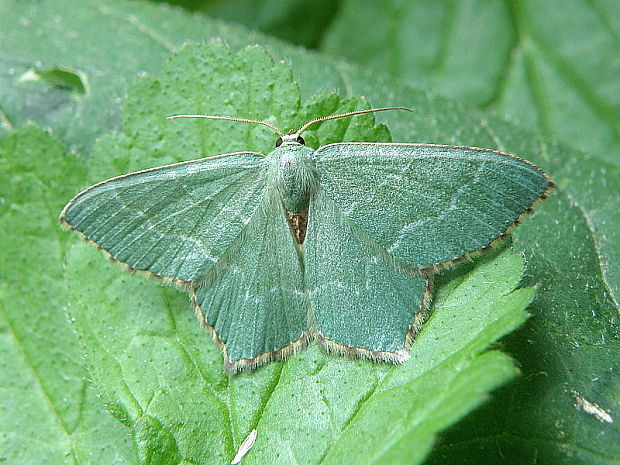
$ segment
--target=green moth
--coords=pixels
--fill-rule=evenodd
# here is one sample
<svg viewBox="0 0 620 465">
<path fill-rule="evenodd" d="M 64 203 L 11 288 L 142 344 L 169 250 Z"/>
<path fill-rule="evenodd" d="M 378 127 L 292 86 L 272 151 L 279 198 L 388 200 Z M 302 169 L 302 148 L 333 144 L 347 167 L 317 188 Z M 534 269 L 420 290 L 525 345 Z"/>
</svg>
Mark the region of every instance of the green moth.
<svg viewBox="0 0 620 465">
<path fill-rule="evenodd" d="M 516 156 L 487 149 L 439 145 L 399 143 L 334 143 L 315 149 L 306 146 L 301 135 L 313 123 L 387 109 L 378 108 L 313 119 L 295 132 L 284 133 L 270 123 L 222 116 L 178 115 L 169 118 L 196 117 L 256 123 L 270 127 L 280 136 L 272 153 L 236 152 L 139 171 L 105 180 L 81 192 L 66 205 L 59 218 L 63 226 L 75 231 L 129 269 L 173 283 L 188 291 L 197 316 L 224 352 L 225 368 L 231 373 L 292 355 L 314 339 L 329 352 L 401 364 L 409 358 L 409 346 L 424 320 L 431 300 L 432 274 L 494 244 L 552 189 L 553 183 L 540 168 Z"/>
</svg>

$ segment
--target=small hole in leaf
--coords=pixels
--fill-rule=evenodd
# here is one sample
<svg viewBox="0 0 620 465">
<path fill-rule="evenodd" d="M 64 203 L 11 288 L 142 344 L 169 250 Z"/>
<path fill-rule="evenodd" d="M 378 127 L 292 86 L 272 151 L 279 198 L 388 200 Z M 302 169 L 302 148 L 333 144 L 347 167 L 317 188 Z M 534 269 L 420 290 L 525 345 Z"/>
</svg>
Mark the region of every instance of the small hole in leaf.
<svg viewBox="0 0 620 465">
<path fill-rule="evenodd" d="M 55 68 L 42 69 L 36 70 L 35 73 L 38 77 L 52 86 L 65 90 L 81 94 L 86 93 L 86 78 L 85 74 L 77 70 L 69 68 L 53 67 Z"/>
</svg>

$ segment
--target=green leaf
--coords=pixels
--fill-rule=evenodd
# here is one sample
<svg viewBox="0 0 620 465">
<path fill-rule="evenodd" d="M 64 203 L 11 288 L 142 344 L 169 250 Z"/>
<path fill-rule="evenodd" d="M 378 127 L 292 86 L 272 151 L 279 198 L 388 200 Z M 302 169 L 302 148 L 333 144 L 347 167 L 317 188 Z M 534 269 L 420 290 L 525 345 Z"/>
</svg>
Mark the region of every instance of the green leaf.
<svg viewBox="0 0 620 465">
<path fill-rule="evenodd" d="M 196 15 L 190 15 L 164 4 L 159 6 L 138 2 L 94 0 L 84 1 L 71 0 L 45 1 L 33 3 L 14 0 L 0 0 L 0 11 L 7 13 L 0 16 L 0 31 L 11 31 L 0 35 L 0 49 L 4 51 L 0 57 L 0 119 L 4 126 L 18 126 L 30 121 L 53 128 L 69 145 L 89 148 L 96 138 L 120 127 L 120 104 L 130 85 L 138 76 L 158 71 L 167 56 L 187 41 L 198 43 L 208 38 L 223 37 L 230 45 L 243 46 L 256 44 L 258 37 L 241 28 Z M 341 87 L 342 80 L 328 64 L 316 59 L 308 61 L 309 56 L 300 49 L 289 49 L 300 70 L 306 69 L 307 78 L 302 93 L 307 97 L 319 90 L 330 91 Z M 50 85 L 50 81 L 41 78 L 39 74 L 56 69 L 69 69 L 79 76 L 87 92 L 83 94 L 75 93 L 70 88 Z M 261 43 L 273 43 L 282 48 L 280 42 L 261 37 Z M 186 76 L 187 82 L 205 77 L 197 76 Z M 283 97 L 283 106 L 288 106 Z"/>
<path fill-rule="evenodd" d="M 0 462 L 15 464 L 105 463 L 110 464 L 134 463 L 132 445 L 126 431 L 107 414 L 89 382 L 81 360 L 81 351 L 64 309 L 69 297 L 63 283 L 63 256 L 69 240 L 57 227 L 57 212 L 83 175 L 82 162 L 74 156 L 65 155 L 61 145 L 48 134 L 33 127 L 27 127 L 0 140 L 0 236 L 2 240 L 0 251 L 0 375 L 1 381 L 0 408 Z"/>
<path fill-rule="evenodd" d="M 526 251 L 528 283 L 539 283 L 540 293 L 528 310 L 535 316 L 502 345 L 522 363 L 523 376 L 493 397 L 493 402 L 469 416 L 462 428 L 454 429 L 434 456 L 435 462 L 446 463 L 607 463 L 620 457 L 618 422 L 606 423 L 579 407 L 578 395 L 618 419 L 617 393 L 619 389 L 617 303 L 620 297 L 620 238 L 618 169 L 612 164 L 599 161 L 613 150 L 586 147 L 595 156 L 589 156 L 563 145 L 548 142 L 491 115 L 438 98 L 388 77 L 325 56 L 309 53 L 231 26 L 163 7 L 154 7 L 137 2 L 59 0 L 31 2 L 0 0 L 0 47 L 3 51 L 0 61 L 0 124 L 4 129 L 30 119 L 52 127 L 68 144 L 89 147 L 97 136 L 119 127 L 120 101 L 139 71 L 157 71 L 171 50 L 183 42 L 218 36 L 235 46 L 258 43 L 270 45 L 275 57 L 290 62 L 304 98 L 317 92 L 339 90 L 342 95 L 366 95 L 373 106 L 406 105 L 417 108 L 413 118 L 382 114 L 378 119 L 389 122 L 395 141 L 426 142 L 488 147 L 520 154 L 543 167 L 560 186 L 539 208 L 536 214 L 515 230 L 516 246 Z M 39 64 L 42 68 L 85 70 L 87 92 L 84 97 L 30 80 L 27 73 Z M 90 177 L 69 189 L 65 202 L 79 189 L 107 176 L 158 164 L 140 147 L 127 162 L 108 152 L 98 171 L 90 168 Z M 606 36 L 620 14 L 601 15 L 609 26 L 589 30 L 587 38 L 572 39 L 573 25 L 559 31 L 569 50 L 586 53 L 591 61 L 598 59 L 597 50 L 584 48 L 593 43 L 589 38 Z M 594 118 L 580 113 L 571 118 L 581 129 L 562 136 L 568 140 L 605 134 L 607 129 L 599 130 Z M 561 4 L 537 19 L 544 23 L 550 15 L 572 17 L 578 26 L 584 11 L 565 8 Z M 590 89 L 609 103 L 618 94 L 604 78 Z M 614 72 L 613 58 L 602 57 L 608 68 L 595 67 L 591 75 L 604 77 Z M 552 110 L 568 98 L 569 93 L 545 108 Z M 528 101 L 518 90 L 514 92 L 516 103 Z M 47 363 L 53 355 L 46 347 L 42 356 Z M 212 145 L 215 150 L 230 143 L 224 140 Z M 483 47 L 484 57 L 499 47 Z M 101 155 L 94 153 L 88 163 L 96 164 Z M 250 144 L 250 139 L 242 149 L 261 149 Z M 117 146 L 123 150 L 123 137 L 118 137 Z M 479 65 L 477 72 L 483 75 L 487 68 Z M 559 110 L 567 119 L 573 112 Z M 457 47 L 457 42 L 449 42 L 445 48 Z M 35 209 L 31 218 L 38 218 L 41 212 Z M 570 62 L 574 68 L 587 61 Z M 203 124 L 191 133 L 205 131 Z M 6 202 L 0 204 L 0 212 L 5 212 Z M 617 8 L 606 1 L 605 8 Z M 187 83 L 199 77 L 187 76 Z M 74 410 L 81 405 L 73 400 Z"/>
<path fill-rule="evenodd" d="M 618 2 L 596 2 L 549 0 L 498 1 L 470 0 L 423 2 L 400 0 L 393 2 L 378 2 L 374 0 L 345 0 L 340 11 L 323 39 L 322 49 L 360 64 L 366 65 L 418 86 L 431 88 L 441 94 L 493 109 L 539 131 L 543 135 L 556 137 L 604 160 L 620 165 L 620 90 L 617 77 L 620 73 L 619 46 L 620 6 Z M 365 31 L 359 35 L 351 31 Z"/>
<path fill-rule="evenodd" d="M 33 120 L 43 126 L 50 126 L 70 144 L 90 146 L 96 138 L 120 126 L 119 105 L 129 85 L 139 74 L 157 70 L 165 57 L 187 40 L 200 41 L 207 35 L 217 35 L 224 27 L 210 22 L 207 29 L 197 15 L 193 20 L 180 10 L 175 10 L 166 5 L 152 6 L 135 2 L 62 1 L 58 2 L 21 2 L 13 0 L 0 0 L 0 31 L 11 31 L 0 35 L 0 47 L 3 51 L 0 61 L 0 107 L 14 127 Z M 70 69 L 82 77 L 81 84 L 88 90 L 82 94 L 76 94 L 68 87 L 55 85 L 43 77 L 57 69 Z"/>
<path fill-rule="evenodd" d="M 320 43 L 325 26 L 337 15 L 339 0 L 280 0 L 276 1 L 266 0 L 226 0 L 217 2 L 203 9 L 210 15 L 219 19 L 243 24 L 248 27 L 279 38 L 290 43 L 312 48 L 316 48 Z"/>
</svg>

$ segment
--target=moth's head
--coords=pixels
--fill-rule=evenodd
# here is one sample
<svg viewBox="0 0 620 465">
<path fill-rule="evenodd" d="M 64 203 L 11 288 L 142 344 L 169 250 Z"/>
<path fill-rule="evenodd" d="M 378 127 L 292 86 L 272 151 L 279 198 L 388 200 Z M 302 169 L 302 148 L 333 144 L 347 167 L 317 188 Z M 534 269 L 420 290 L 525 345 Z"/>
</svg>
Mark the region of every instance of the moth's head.
<svg viewBox="0 0 620 465">
<path fill-rule="evenodd" d="M 290 131 L 289 134 L 285 134 L 278 137 L 275 144 L 276 147 L 284 146 L 297 145 L 305 145 L 305 141 L 303 137 L 298 132 L 294 132 Z"/>
</svg>

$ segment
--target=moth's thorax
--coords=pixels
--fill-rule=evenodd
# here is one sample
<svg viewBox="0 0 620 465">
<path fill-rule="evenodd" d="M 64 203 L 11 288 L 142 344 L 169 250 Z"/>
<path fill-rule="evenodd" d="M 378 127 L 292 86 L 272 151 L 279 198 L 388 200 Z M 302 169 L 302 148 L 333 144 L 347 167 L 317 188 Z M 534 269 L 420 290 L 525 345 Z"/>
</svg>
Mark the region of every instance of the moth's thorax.
<svg viewBox="0 0 620 465">
<path fill-rule="evenodd" d="M 269 181 L 280 193 L 284 207 L 288 212 L 299 213 L 307 211 L 309 199 L 317 184 L 317 175 L 313 158 L 314 149 L 298 144 L 287 144 L 276 148 L 268 157 L 269 163 Z"/>
</svg>

